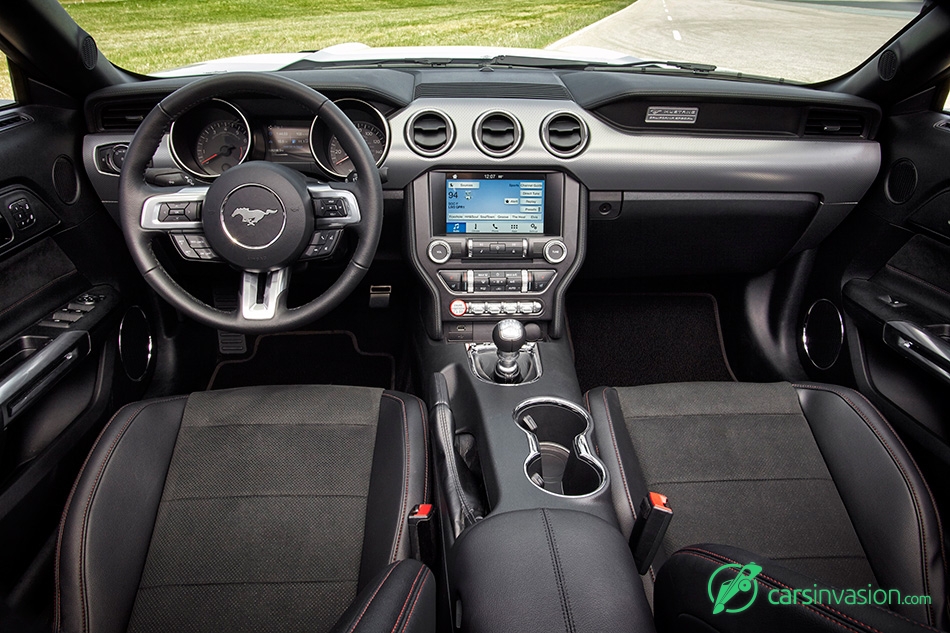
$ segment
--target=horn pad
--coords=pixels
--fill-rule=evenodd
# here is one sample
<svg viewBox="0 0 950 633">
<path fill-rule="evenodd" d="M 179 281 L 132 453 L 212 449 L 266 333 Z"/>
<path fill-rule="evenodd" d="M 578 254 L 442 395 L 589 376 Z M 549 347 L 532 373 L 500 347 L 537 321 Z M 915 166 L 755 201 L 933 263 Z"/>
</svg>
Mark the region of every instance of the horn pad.
<svg viewBox="0 0 950 633">
<path fill-rule="evenodd" d="M 202 210 L 202 223 L 206 237 L 212 249 L 231 264 L 248 271 L 264 271 L 282 268 L 294 262 L 301 256 L 313 233 L 314 223 L 310 196 L 303 175 L 287 166 L 259 161 L 252 161 L 232 168 L 216 179 L 209 189 Z"/>
</svg>

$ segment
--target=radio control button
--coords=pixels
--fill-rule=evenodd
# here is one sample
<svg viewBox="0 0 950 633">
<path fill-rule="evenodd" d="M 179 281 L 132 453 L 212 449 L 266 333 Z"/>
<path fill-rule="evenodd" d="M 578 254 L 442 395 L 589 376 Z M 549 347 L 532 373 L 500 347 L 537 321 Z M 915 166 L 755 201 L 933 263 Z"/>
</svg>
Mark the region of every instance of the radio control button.
<svg viewBox="0 0 950 633">
<path fill-rule="evenodd" d="M 544 245 L 543 252 L 545 260 L 552 264 L 558 264 L 565 260 L 567 256 L 567 247 L 561 240 L 550 240 Z"/>
</svg>

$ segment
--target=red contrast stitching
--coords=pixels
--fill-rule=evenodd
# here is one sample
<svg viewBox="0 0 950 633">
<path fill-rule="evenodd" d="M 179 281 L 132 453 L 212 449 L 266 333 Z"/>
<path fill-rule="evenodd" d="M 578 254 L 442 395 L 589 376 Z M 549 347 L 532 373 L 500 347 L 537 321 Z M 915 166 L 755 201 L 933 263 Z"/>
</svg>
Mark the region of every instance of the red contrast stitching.
<svg viewBox="0 0 950 633">
<path fill-rule="evenodd" d="M 425 571 L 427 571 L 425 567 L 421 567 L 417 574 L 407 595 L 404 604 L 397 617 L 393 627 L 390 633 L 395 633 L 399 623 L 413 593 L 420 576 Z"/>
<path fill-rule="evenodd" d="M 398 519 L 397 535 L 394 544 L 390 560 L 394 563 L 397 557 L 402 536 L 404 523 L 408 520 L 406 513 L 408 501 L 410 471 L 411 465 L 409 436 L 407 414 L 405 403 L 402 398 L 391 394 L 383 393 L 383 397 L 389 397 L 400 402 L 402 409 L 403 429 L 404 427 L 406 462 L 404 484 L 404 491 L 401 509 Z"/>
<path fill-rule="evenodd" d="M 349 630 L 349 633 L 353 633 L 367 611 L 374 599 L 397 566 L 398 565 L 393 565 L 378 585 L 373 593 L 368 600 L 359 616 Z"/>
<path fill-rule="evenodd" d="M 925 525 L 922 516 L 922 506 L 916 490 L 903 466 L 898 460 L 894 452 L 884 437 L 871 421 L 868 416 L 849 399 L 846 394 L 831 387 L 807 384 L 794 384 L 795 387 L 832 393 L 840 398 L 861 418 L 883 446 L 900 472 L 913 498 L 918 521 L 922 550 L 922 567 L 925 593 L 931 594 L 928 565 L 927 540 Z M 864 399 L 879 418 L 884 422 L 914 466 L 922 482 L 924 480 L 919 469 L 900 439 L 877 409 L 869 402 Z M 927 606 L 928 624 L 936 624 L 936 616 L 932 604 Z M 939 524 L 939 517 L 934 506 L 934 512 Z"/>
<path fill-rule="evenodd" d="M 416 606 L 422 594 L 425 585 L 431 575 L 430 573 L 427 573 L 423 579 L 422 583 L 420 584 L 418 592 L 411 608 L 408 614 L 401 630 L 405 630 L 408 626 L 414 612 Z"/>
<path fill-rule="evenodd" d="M 78 274 L 76 270 L 72 270 L 53 279 L 34 291 L 18 300 L 6 308 L 0 311 L 0 316 L 1 316 L 25 302 L 34 297 L 41 292 L 56 283 L 74 274 Z"/>
<path fill-rule="evenodd" d="M 428 480 L 429 466 L 428 459 L 429 455 L 428 438 L 428 431 L 427 416 L 422 403 L 417 397 L 416 401 L 419 407 L 422 423 L 424 450 L 424 487 L 422 499 L 423 503 L 428 502 Z"/>
</svg>

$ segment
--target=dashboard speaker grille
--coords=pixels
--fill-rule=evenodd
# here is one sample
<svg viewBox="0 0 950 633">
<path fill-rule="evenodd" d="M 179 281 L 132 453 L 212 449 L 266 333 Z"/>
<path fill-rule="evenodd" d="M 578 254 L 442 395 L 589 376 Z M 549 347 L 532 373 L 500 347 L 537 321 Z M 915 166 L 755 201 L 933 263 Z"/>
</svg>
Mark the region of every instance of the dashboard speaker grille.
<svg viewBox="0 0 950 633">
<path fill-rule="evenodd" d="M 406 138 L 409 145 L 418 154 L 429 157 L 438 156 L 448 150 L 454 139 L 454 128 L 448 116 L 440 112 L 434 111 L 425 111 L 414 115 L 407 125 Z"/>
<path fill-rule="evenodd" d="M 542 125 L 542 140 L 547 150 L 558 157 L 572 157 L 580 153 L 586 145 L 588 137 L 588 128 L 581 119 L 572 113 L 558 113 L 548 117 Z"/>
<path fill-rule="evenodd" d="M 489 156 L 498 157 L 507 156 L 516 150 L 521 140 L 521 127 L 517 120 L 510 114 L 503 112 L 491 112 L 482 115 L 476 122 L 474 135 L 476 143 L 481 150 Z"/>
<path fill-rule="evenodd" d="M 78 174 L 71 160 L 68 157 L 60 155 L 53 163 L 52 178 L 54 189 L 58 197 L 66 204 L 72 204 L 78 199 L 80 188 Z"/>
<path fill-rule="evenodd" d="M 84 66 L 87 70 L 92 70 L 96 66 L 98 59 L 98 49 L 94 40 L 91 36 L 87 35 L 83 39 L 81 45 L 81 59 Z"/>
<path fill-rule="evenodd" d="M 882 80 L 886 81 L 890 81 L 896 76 L 899 65 L 898 56 L 894 50 L 888 49 L 883 52 L 879 58 L 878 63 L 878 72 Z"/>
<path fill-rule="evenodd" d="M 553 84 L 541 84 L 519 83 L 479 82 L 475 83 L 441 83 L 421 84 L 416 87 L 415 98 L 503 98 L 526 99 L 571 100 L 571 95 L 564 86 Z"/>
<path fill-rule="evenodd" d="M 885 192 L 888 199 L 895 204 L 904 204 L 912 197 L 916 190 L 918 179 L 918 174 L 916 166 L 910 159 L 903 158 L 896 161 L 892 164 L 888 172 L 885 184 Z"/>
</svg>

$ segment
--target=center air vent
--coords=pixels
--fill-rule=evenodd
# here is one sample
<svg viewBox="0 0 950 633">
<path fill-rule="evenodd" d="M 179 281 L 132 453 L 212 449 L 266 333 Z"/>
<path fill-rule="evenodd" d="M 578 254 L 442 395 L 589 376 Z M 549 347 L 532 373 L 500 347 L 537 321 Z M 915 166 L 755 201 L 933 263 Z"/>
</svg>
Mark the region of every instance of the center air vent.
<svg viewBox="0 0 950 633">
<path fill-rule="evenodd" d="M 100 131 L 135 131 L 154 106 L 152 102 L 116 102 L 103 104 L 99 110 L 98 122 Z"/>
<path fill-rule="evenodd" d="M 805 136 L 842 137 L 861 137 L 865 135 L 866 122 L 865 117 L 862 113 L 836 110 L 824 110 L 816 109 L 809 112 L 806 120 L 804 132 Z"/>
<path fill-rule="evenodd" d="M 474 141 L 481 151 L 489 156 L 498 158 L 508 156 L 519 148 L 522 138 L 522 127 L 515 117 L 507 112 L 495 111 L 482 114 L 475 122 L 474 131 Z"/>
<path fill-rule="evenodd" d="M 406 140 L 409 146 L 417 153 L 426 157 L 434 157 L 443 154 L 451 147 L 454 140 L 455 130 L 450 118 L 442 112 L 431 110 L 416 113 L 409 121 L 406 127 Z"/>
<path fill-rule="evenodd" d="M 550 114 L 541 125 L 541 140 L 546 149 L 553 155 L 563 158 L 568 158 L 578 155 L 586 146 L 589 134 L 587 126 L 577 115 L 567 112 Z"/>
</svg>

